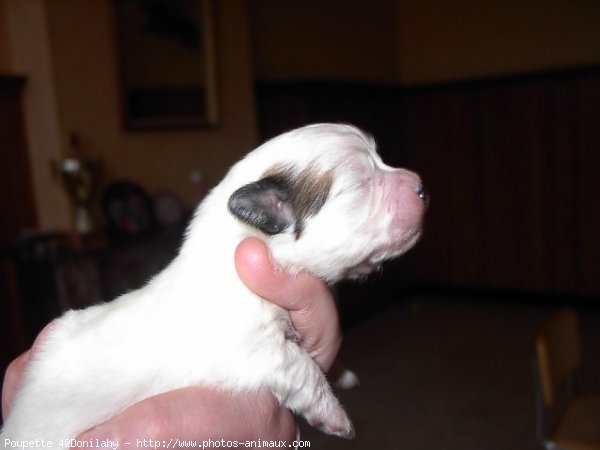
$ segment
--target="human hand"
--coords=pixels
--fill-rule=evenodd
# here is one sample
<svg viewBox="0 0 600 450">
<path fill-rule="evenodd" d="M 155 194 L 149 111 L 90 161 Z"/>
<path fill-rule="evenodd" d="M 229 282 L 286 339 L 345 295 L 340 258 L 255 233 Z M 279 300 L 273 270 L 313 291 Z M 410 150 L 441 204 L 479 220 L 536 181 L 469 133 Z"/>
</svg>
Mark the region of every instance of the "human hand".
<svg viewBox="0 0 600 450">
<path fill-rule="evenodd" d="M 288 310 L 294 327 L 302 339 L 300 345 L 317 363 L 326 374 L 332 366 L 342 341 L 342 335 L 336 306 L 332 293 L 324 282 L 306 273 L 291 275 L 278 267 L 277 263 L 273 261 L 265 243 L 255 238 L 246 238 L 237 248 L 235 258 L 237 271 L 240 278 L 251 291 Z"/>
<path fill-rule="evenodd" d="M 260 391 L 235 393 L 208 387 L 188 387 L 151 397 L 134 405 L 110 420 L 78 436 L 78 440 L 107 440 L 132 443 L 139 439 L 150 439 L 161 442 L 173 438 L 202 441 L 209 440 L 243 440 L 264 439 L 276 441 L 283 440 L 290 442 L 296 437 L 296 428 L 294 418 L 290 412 L 280 406 L 274 396 L 268 391 Z M 2 409 L 4 418 L 9 411 L 12 399 L 21 380 L 30 357 L 31 351 L 27 351 L 12 362 L 6 372 L 2 394 Z"/>
<path fill-rule="evenodd" d="M 280 406 L 269 391 L 234 393 L 203 387 L 190 387 L 155 396 L 139 402 L 107 422 L 79 436 L 78 439 L 109 439 L 130 442 L 139 437 L 162 441 L 174 437 L 191 440 L 222 439 L 228 440 L 263 439 L 292 441 L 296 435 L 295 421 L 290 412 Z M 254 292 L 289 310 L 294 327 L 302 337 L 302 346 L 325 371 L 330 367 L 341 344 L 341 336 L 336 309 L 332 294 L 322 282 L 306 274 L 291 276 L 274 265 L 265 244 L 257 239 L 251 238 L 245 240 L 238 246 L 235 256 L 236 265 L 240 278 Z M 7 370 L 2 397 L 3 413 L 7 413 L 13 396 L 32 352 L 27 352 L 13 362 Z M 43 338 L 41 332 L 32 351 L 39 345 Z"/>
</svg>

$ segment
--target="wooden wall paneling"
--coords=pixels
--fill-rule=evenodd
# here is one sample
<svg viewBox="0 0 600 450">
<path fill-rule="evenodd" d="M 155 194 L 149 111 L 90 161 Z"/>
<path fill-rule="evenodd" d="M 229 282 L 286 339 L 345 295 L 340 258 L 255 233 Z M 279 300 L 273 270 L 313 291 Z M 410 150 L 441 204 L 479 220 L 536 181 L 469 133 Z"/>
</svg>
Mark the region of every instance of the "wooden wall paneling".
<svg viewBox="0 0 600 450">
<path fill-rule="evenodd" d="M 0 178 L 2 185 L 0 192 L 0 202 L 11 214 L 0 221 L 0 245 L 5 244 L 7 239 L 12 239 L 23 226 L 33 226 L 36 222 L 31 180 L 24 130 L 21 101 L 21 93 L 24 86 L 24 79 L 19 77 L 12 77 L 2 76 L 0 82 Z"/>
<path fill-rule="evenodd" d="M 394 266 L 392 279 L 483 288 L 582 294 L 600 294 L 600 181 L 600 68 L 413 88 L 378 87 L 357 85 L 307 84 L 295 85 L 291 110 L 301 97 L 303 123 L 325 120 L 350 121 L 372 131 L 378 139 L 382 156 L 392 165 L 413 168 L 422 175 L 431 197 L 423 238 L 418 247 Z M 260 114 L 260 122 L 271 120 L 268 106 Z M 285 100 L 277 107 L 290 117 L 296 113 L 284 107 Z M 270 92 L 271 100 L 282 98 L 276 86 Z M 280 132 L 287 120 L 279 115 Z M 258 94 L 258 105 L 263 104 L 263 97 Z M 285 96 L 292 91 L 284 86 Z"/>
<path fill-rule="evenodd" d="M 552 264 L 548 264 L 549 272 L 548 283 L 552 288 L 563 291 L 578 290 L 576 279 L 580 269 L 580 256 L 584 252 L 579 243 L 581 235 L 579 219 L 582 212 L 580 204 L 581 194 L 579 187 L 579 162 L 580 154 L 576 107 L 577 99 L 574 95 L 574 80 L 563 80 L 549 81 L 547 88 L 549 101 L 547 129 L 551 132 L 547 145 L 550 163 L 547 171 L 549 175 L 547 196 L 552 206 L 548 213 L 548 220 L 545 226 L 549 227 L 547 245 L 550 250 Z"/>
<path fill-rule="evenodd" d="M 483 275 L 481 262 L 485 250 L 479 237 L 482 229 L 482 213 L 486 200 L 482 186 L 484 180 L 481 168 L 483 163 L 480 147 L 479 124 L 479 117 L 471 112 L 477 107 L 477 96 L 469 89 L 460 89 L 454 92 L 444 92 L 440 101 L 443 107 L 443 136 L 442 147 L 437 151 L 444 154 L 444 165 L 440 165 L 435 176 L 440 178 L 432 181 L 440 184 L 440 198 L 436 201 L 432 200 L 432 215 L 427 219 L 439 220 L 448 225 L 442 228 L 446 231 L 437 235 L 439 239 L 452 241 L 452 253 L 453 257 L 451 261 L 445 261 L 446 269 L 452 280 L 457 280 L 459 284 L 476 285 L 481 284 Z M 438 202 L 450 206 L 446 212 L 438 217 L 435 212 L 435 206 Z"/>
<path fill-rule="evenodd" d="M 35 227 L 37 221 L 35 211 L 24 130 L 21 97 L 25 81 L 22 77 L 8 76 L 0 76 L 0 206 L 3 212 L 0 216 L 0 284 L 0 374 L 7 363 L 26 347 L 20 300 L 17 287 L 14 268 L 7 256 L 7 247 L 22 229 Z"/>
<path fill-rule="evenodd" d="M 580 210 L 579 229 L 580 235 L 578 239 L 582 251 L 578 257 L 579 261 L 579 267 L 576 280 L 580 292 L 591 292 L 600 293 L 600 145 L 600 78 L 598 74 L 591 73 L 578 78 L 573 94 L 577 99 L 577 133 L 579 137 L 578 144 L 580 156 L 577 162 L 578 190 L 578 201 Z"/>
<path fill-rule="evenodd" d="M 478 238 L 482 225 L 480 212 L 484 206 L 485 198 L 482 188 L 481 155 L 478 142 L 479 116 L 470 113 L 477 104 L 477 97 L 467 89 L 456 92 L 443 91 L 406 93 L 403 102 L 403 136 L 402 151 L 408 154 L 408 166 L 418 171 L 423 178 L 429 192 L 431 201 L 426 221 L 424 236 L 415 253 L 428 261 L 426 273 L 420 275 L 444 283 L 455 281 L 471 285 L 479 283 L 481 278 L 481 258 L 483 249 Z"/>
<path fill-rule="evenodd" d="M 427 181 L 432 200 L 423 241 L 418 251 L 438 260 L 430 274 L 435 282 L 508 289 L 585 293 L 598 292 L 600 283 L 590 270 L 597 261 L 583 240 L 596 241 L 599 232 L 586 232 L 584 223 L 597 224 L 598 209 L 589 208 L 597 199 L 598 187 L 593 185 L 590 167 L 597 167 L 598 149 L 591 149 L 599 140 L 593 118 L 598 117 L 597 102 L 587 101 L 584 112 L 577 113 L 582 107 L 573 90 L 573 77 L 558 80 L 528 79 L 408 91 L 403 95 L 403 146 Z M 586 98 L 597 96 L 588 88 Z"/>
<path fill-rule="evenodd" d="M 304 125 L 310 121 L 310 103 L 307 97 L 302 95 L 298 89 L 290 86 L 286 87 L 276 84 L 274 85 L 264 83 L 255 85 L 257 100 L 257 113 L 259 125 L 259 133 L 261 141 L 271 138 L 284 131 L 293 127 Z"/>
<path fill-rule="evenodd" d="M 444 283 L 444 276 L 448 271 L 443 260 L 437 257 L 440 254 L 445 254 L 449 260 L 454 249 L 453 236 L 447 233 L 452 228 L 450 222 L 456 212 L 451 201 L 444 201 L 444 198 L 454 199 L 457 185 L 453 181 L 458 178 L 454 166 L 448 166 L 448 152 L 444 152 L 445 140 L 443 133 L 444 116 L 442 108 L 434 106 L 431 101 L 431 94 L 421 92 L 405 95 L 402 100 L 401 125 L 400 130 L 402 138 L 399 150 L 404 156 L 405 166 L 413 169 L 420 173 L 426 185 L 431 201 L 425 225 L 424 235 L 417 249 L 409 255 L 410 265 L 406 260 L 401 262 L 400 266 L 406 269 L 405 275 L 410 276 L 436 279 Z M 444 178 L 453 180 L 451 184 L 443 183 L 441 174 L 446 172 L 452 175 Z M 448 239 L 439 239 L 440 235 L 448 236 Z M 426 273 L 419 273 L 418 267 Z M 424 125 L 432 124 L 431 128 Z"/>
<path fill-rule="evenodd" d="M 531 176 L 531 168 L 529 162 L 527 126 L 523 116 L 528 114 L 528 105 L 514 101 L 515 96 L 522 97 L 511 89 L 500 87 L 480 91 L 481 127 L 482 178 L 483 182 L 482 189 L 485 194 L 484 206 L 481 212 L 483 225 L 477 238 L 487 250 L 481 260 L 484 267 L 484 285 L 497 287 L 502 285 L 510 289 L 522 288 L 520 278 L 529 271 L 523 264 L 531 264 L 530 243 L 531 230 L 529 217 L 532 203 L 528 181 Z M 524 204 L 528 211 L 523 211 Z"/>
<path fill-rule="evenodd" d="M 528 125 L 525 129 L 526 147 L 525 157 L 527 157 L 530 169 L 527 175 L 529 184 L 528 192 L 523 194 L 521 209 L 523 216 L 528 219 L 527 240 L 525 244 L 529 246 L 529 257 L 523 260 L 529 267 L 522 268 L 524 275 L 529 279 L 522 281 L 526 287 L 529 282 L 529 289 L 539 288 L 546 284 L 548 268 L 550 261 L 546 243 L 549 238 L 546 225 L 549 219 L 547 215 L 549 199 L 547 195 L 549 172 L 549 158 L 547 142 L 550 138 L 547 129 L 546 111 L 547 107 L 543 88 L 534 85 L 526 88 L 519 94 L 523 97 L 520 102 L 524 114 L 522 119 Z"/>
</svg>

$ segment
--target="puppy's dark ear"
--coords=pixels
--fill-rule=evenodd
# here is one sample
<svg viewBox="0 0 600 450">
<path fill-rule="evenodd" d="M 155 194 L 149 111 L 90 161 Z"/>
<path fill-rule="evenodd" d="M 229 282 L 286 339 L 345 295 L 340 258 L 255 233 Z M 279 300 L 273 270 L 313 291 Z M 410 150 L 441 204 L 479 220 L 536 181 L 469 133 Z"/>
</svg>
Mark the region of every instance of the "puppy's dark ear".
<svg viewBox="0 0 600 450">
<path fill-rule="evenodd" d="M 291 201 L 292 196 L 290 183 L 281 177 L 266 177 L 255 182 L 245 185 L 234 192 L 229 199 L 228 206 L 231 213 L 244 222 L 268 234 L 272 235 L 280 233 L 292 226 L 294 221 L 293 212 Z"/>
</svg>

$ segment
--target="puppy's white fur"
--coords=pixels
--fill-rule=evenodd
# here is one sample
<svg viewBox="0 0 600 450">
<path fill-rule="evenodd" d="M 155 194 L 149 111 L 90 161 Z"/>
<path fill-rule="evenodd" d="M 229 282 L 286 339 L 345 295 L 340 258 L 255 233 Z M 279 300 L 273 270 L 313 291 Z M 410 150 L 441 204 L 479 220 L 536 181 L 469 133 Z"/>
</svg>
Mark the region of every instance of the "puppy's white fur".
<svg viewBox="0 0 600 450">
<path fill-rule="evenodd" d="M 381 162 L 372 139 L 350 125 L 317 124 L 288 132 L 264 144 L 235 165 L 198 208 L 177 258 L 145 286 L 113 301 L 78 311 L 69 311 L 53 324 L 41 348 L 35 353 L 0 435 L 1 441 L 43 439 L 58 442 L 70 438 L 114 416 L 143 398 L 191 385 L 212 385 L 232 390 L 270 389 L 280 402 L 326 432 L 351 438 L 353 427 L 321 371 L 307 353 L 286 337 L 291 334 L 288 313 L 252 293 L 239 281 L 234 264 L 235 248 L 245 236 L 258 236 L 266 242 L 276 261 L 292 273 L 306 270 L 330 283 L 346 277 L 359 277 L 373 270 L 384 260 L 402 254 L 418 240 L 424 206 L 416 191 L 419 177 L 401 169 L 392 169 Z M 265 214 L 258 217 L 249 208 L 266 208 L 266 222 L 277 216 L 277 230 L 264 223 Z"/>
</svg>

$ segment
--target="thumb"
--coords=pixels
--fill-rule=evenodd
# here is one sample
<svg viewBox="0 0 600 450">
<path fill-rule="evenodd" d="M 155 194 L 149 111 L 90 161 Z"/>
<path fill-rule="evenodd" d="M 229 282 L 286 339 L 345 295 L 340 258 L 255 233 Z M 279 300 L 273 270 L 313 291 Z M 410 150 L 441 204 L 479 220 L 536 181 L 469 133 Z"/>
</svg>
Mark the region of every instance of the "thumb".
<svg viewBox="0 0 600 450">
<path fill-rule="evenodd" d="M 236 268 L 243 283 L 256 294 L 281 307 L 288 310 L 294 327 L 302 339 L 301 345 L 325 372 L 329 370 L 341 345 L 342 335 L 337 310 L 332 292 L 323 281 L 304 272 L 292 275 L 280 269 L 275 268 L 268 249 L 265 243 L 255 238 L 247 238 L 238 245 L 235 255 Z"/>
</svg>

